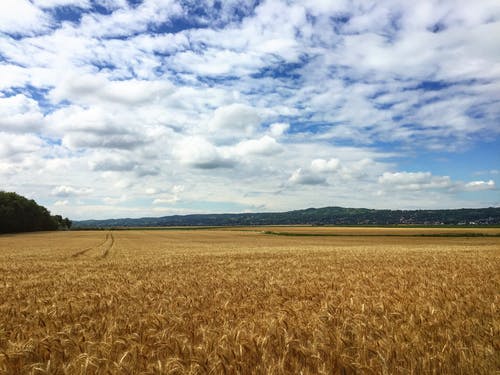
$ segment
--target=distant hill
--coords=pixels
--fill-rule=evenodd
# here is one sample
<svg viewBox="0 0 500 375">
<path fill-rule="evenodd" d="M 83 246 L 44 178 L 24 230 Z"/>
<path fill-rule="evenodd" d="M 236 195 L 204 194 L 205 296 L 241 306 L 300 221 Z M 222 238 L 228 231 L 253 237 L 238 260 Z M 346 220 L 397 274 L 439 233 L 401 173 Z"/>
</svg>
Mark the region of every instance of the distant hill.
<svg viewBox="0 0 500 375">
<path fill-rule="evenodd" d="M 63 219 L 60 215 L 51 216 L 49 211 L 44 207 L 37 204 L 34 200 L 30 200 L 13 192 L 8 192 L 0 191 L 0 233 L 7 233 L 26 232 L 48 230 L 67 229 L 71 227 L 71 221 L 67 218 Z"/>
<path fill-rule="evenodd" d="M 407 225 L 500 225 L 500 207 L 492 208 L 436 210 L 383 210 L 358 208 L 326 207 L 324 208 L 312 208 L 287 212 L 267 213 L 210 214 L 179 215 L 159 217 L 149 217 L 133 219 L 129 218 L 117 219 L 74 221 L 74 228 L 140 227 L 179 226 L 229 226 L 252 225 L 292 225 L 296 224 L 313 225 L 396 225 L 400 224 Z"/>
</svg>

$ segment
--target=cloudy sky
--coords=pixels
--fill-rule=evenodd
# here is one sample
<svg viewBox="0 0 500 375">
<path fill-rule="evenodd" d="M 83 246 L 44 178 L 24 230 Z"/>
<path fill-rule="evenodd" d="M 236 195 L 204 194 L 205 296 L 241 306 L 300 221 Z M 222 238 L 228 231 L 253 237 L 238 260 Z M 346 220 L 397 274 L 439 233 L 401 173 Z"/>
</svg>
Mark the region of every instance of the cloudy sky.
<svg viewBox="0 0 500 375">
<path fill-rule="evenodd" d="M 0 0 L 0 190 L 15 191 L 73 219 L 155 216 L 205 212 L 281 211 L 311 207 L 334 206 L 380 208 L 448 208 L 500 206 L 500 2 L 496 0 L 377 1 L 317 0 L 286 1 L 228 0 Z"/>
</svg>

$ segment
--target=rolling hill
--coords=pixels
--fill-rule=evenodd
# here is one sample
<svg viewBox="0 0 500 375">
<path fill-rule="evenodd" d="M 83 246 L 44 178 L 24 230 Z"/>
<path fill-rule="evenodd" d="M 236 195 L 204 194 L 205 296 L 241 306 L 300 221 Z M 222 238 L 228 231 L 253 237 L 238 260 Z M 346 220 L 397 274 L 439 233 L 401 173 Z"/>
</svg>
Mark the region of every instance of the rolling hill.
<svg viewBox="0 0 500 375">
<path fill-rule="evenodd" d="M 203 214 L 179 215 L 159 217 L 127 218 L 100 220 L 74 221 L 74 228 L 144 227 L 175 226 L 230 226 L 253 225 L 293 225 L 297 224 L 310 225 L 441 225 L 500 225 L 500 207 L 469 209 L 425 210 L 384 210 L 360 208 L 326 207 L 282 212 L 260 213 L 218 214 Z"/>
</svg>

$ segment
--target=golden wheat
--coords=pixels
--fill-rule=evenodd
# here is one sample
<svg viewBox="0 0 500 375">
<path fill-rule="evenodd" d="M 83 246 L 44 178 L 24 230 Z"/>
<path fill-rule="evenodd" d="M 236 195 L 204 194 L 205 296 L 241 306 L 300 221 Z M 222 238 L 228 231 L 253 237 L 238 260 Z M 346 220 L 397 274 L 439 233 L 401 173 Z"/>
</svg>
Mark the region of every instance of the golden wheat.
<svg viewBox="0 0 500 375">
<path fill-rule="evenodd" d="M 491 374 L 500 370 L 500 321 L 498 312 L 500 283 L 500 238 L 361 237 L 351 234 L 429 233 L 425 230 L 358 229 L 296 228 L 243 228 L 227 230 L 163 231 L 63 232 L 0 236 L 0 374 L 53 374 L 333 374 L 337 373 L 410 374 L 432 373 Z M 350 234 L 345 237 L 298 237 L 265 235 L 268 230 L 286 232 Z"/>
</svg>

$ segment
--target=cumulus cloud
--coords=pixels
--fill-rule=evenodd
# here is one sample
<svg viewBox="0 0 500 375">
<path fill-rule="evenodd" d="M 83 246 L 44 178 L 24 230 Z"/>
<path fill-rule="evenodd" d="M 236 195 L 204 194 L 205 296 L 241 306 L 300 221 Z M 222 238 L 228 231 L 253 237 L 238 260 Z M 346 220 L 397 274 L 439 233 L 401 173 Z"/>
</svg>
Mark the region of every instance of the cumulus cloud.
<svg viewBox="0 0 500 375">
<path fill-rule="evenodd" d="M 194 168 L 205 169 L 227 168 L 231 168 L 235 165 L 235 161 L 229 158 L 229 155 L 226 154 L 221 150 L 205 139 L 200 137 L 187 137 L 179 142 L 174 149 L 174 155 L 176 156 L 180 163 Z"/>
<path fill-rule="evenodd" d="M 299 168 L 293 172 L 289 179 L 292 184 L 313 185 L 325 185 L 328 181 L 328 177 L 337 172 L 341 170 L 341 164 L 339 159 L 333 158 L 328 160 L 322 159 L 315 159 L 311 162 L 309 167 L 305 168 Z"/>
<path fill-rule="evenodd" d="M 274 123 L 269 126 L 269 131 L 272 136 L 276 138 L 283 136 L 286 133 L 290 126 L 288 123 Z"/>
<path fill-rule="evenodd" d="M 43 115 L 41 112 L 37 101 L 29 98 L 22 94 L 18 94 L 13 96 L 2 98 L 0 96 L 0 129 L 11 132 L 20 133 L 42 131 L 43 121 Z"/>
<path fill-rule="evenodd" d="M 225 131 L 231 134 L 236 134 L 251 135 L 256 129 L 260 125 L 261 119 L 257 110 L 254 108 L 244 104 L 235 103 L 229 105 L 220 107 L 215 110 L 212 118 L 209 123 L 209 128 L 214 131 Z"/>
<path fill-rule="evenodd" d="M 495 181 L 491 180 L 485 181 L 480 180 L 476 181 L 472 181 L 465 184 L 465 190 L 470 191 L 494 190 L 496 187 Z"/>
<path fill-rule="evenodd" d="M 245 140 L 240 142 L 232 148 L 230 152 L 238 156 L 257 155 L 267 156 L 274 155 L 281 152 L 282 148 L 275 139 L 267 135 L 265 135 L 258 139 Z"/>
<path fill-rule="evenodd" d="M 299 168 L 293 172 L 288 181 L 294 184 L 307 185 L 323 185 L 327 183 L 326 176 L 318 174 L 312 172 L 307 170 L 303 170 L 302 168 Z"/>
<path fill-rule="evenodd" d="M 333 158 L 329 160 L 320 159 L 316 159 L 311 162 L 311 170 L 318 173 L 329 172 L 333 172 L 339 169 L 340 165 L 340 160 L 335 158 Z"/>
</svg>

